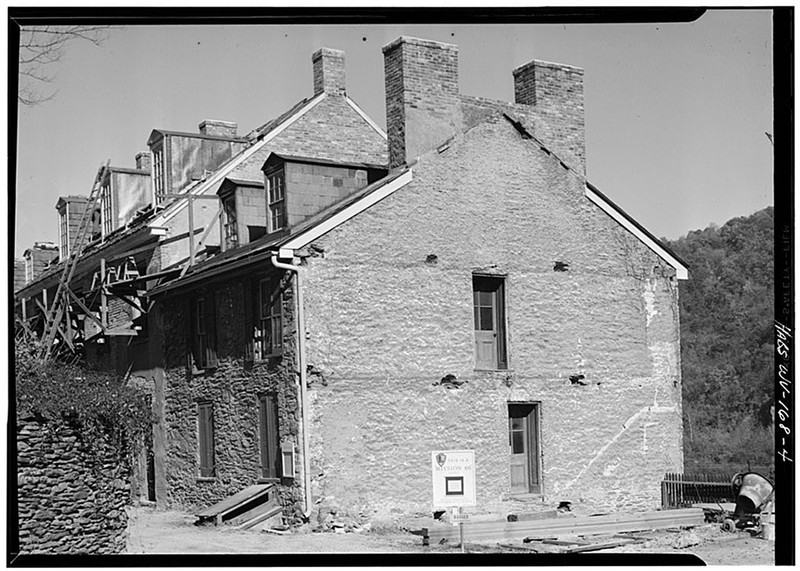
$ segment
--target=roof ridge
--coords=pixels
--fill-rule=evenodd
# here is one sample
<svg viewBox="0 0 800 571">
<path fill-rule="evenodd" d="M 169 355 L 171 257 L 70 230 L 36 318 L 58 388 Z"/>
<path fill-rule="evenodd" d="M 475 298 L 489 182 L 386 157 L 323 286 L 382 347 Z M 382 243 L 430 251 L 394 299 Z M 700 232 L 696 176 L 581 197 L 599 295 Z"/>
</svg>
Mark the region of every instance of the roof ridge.
<svg viewBox="0 0 800 571">
<path fill-rule="evenodd" d="M 264 126 L 270 125 L 269 129 L 257 135 L 252 140 L 248 134 L 251 144 L 245 148 L 218 167 L 208 176 L 201 179 L 191 192 L 199 195 L 212 181 L 223 180 L 232 171 L 235 166 L 247 159 L 271 139 L 270 135 L 276 136 L 296 120 L 325 99 L 326 95 L 324 92 L 310 99 L 305 99 L 288 111 Z M 186 202 L 175 200 L 166 208 L 149 222 L 156 225 L 166 223 L 186 207 Z M 181 194 L 188 193 L 185 189 Z"/>
</svg>

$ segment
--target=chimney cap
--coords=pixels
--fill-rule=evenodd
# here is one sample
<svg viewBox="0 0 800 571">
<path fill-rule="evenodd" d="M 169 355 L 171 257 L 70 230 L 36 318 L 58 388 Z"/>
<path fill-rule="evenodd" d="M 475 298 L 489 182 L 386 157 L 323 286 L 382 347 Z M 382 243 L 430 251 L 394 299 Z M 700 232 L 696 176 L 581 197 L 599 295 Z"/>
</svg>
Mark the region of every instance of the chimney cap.
<svg viewBox="0 0 800 571">
<path fill-rule="evenodd" d="M 36 241 L 31 248 L 29 248 L 26 252 L 34 250 L 57 250 L 59 246 L 50 241 Z"/>
<path fill-rule="evenodd" d="M 342 50 L 327 47 L 323 47 L 318 50 L 312 54 L 312 62 L 319 59 L 324 56 L 331 57 L 344 58 L 346 53 Z"/>
<path fill-rule="evenodd" d="M 229 121 L 214 119 L 207 119 L 202 121 L 199 125 L 199 129 L 202 130 L 207 126 L 221 126 L 235 129 L 238 128 L 238 123 Z"/>
<path fill-rule="evenodd" d="M 584 69 L 580 67 L 566 64 L 534 59 L 527 63 L 521 65 L 514 69 L 512 73 L 515 76 L 523 72 L 532 67 L 545 67 L 557 69 L 562 69 L 565 71 L 569 71 L 577 73 L 583 73 Z"/>
<path fill-rule="evenodd" d="M 381 52 L 385 53 L 404 43 L 432 48 L 458 51 L 458 46 L 454 44 L 424 39 L 408 36 L 401 36 L 383 47 Z"/>
</svg>

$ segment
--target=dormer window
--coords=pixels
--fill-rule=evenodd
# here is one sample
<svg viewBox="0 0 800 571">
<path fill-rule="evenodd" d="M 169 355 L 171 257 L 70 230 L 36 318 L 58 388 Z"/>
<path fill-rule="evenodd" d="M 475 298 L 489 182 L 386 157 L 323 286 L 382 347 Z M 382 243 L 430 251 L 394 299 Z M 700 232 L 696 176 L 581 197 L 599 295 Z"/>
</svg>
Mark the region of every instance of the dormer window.
<svg viewBox="0 0 800 571">
<path fill-rule="evenodd" d="M 268 209 L 269 231 L 271 233 L 279 230 L 285 228 L 285 183 L 284 170 L 281 169 L 266 175 L 268 199 Z"/>
<path fill-rule="evenodd" d="M 217 193 L 222 205 L 222 209 L 220 229 L 220 242 L 225 250 L 233 249 L 253 242 L 267 234 L 267 194 L 264 187 L 264 180 L 250 180 L 226 178 L 222 183 Z"/>
<path fill-rule="evenodd" d="M 239 245 L 236 210 L 236 196 L 232 194 L 223 200 L 224 220 L 224 231 L 225 249 L 235 248 Z"/>
<path fill-rule="evenodd" d="M 165 191 L 164 155 L 164 148 L 163 143 L 152 148 L 153 159 L 152 163 L 153 173 L 153 185 L 155 196 L 155 204 L 158 205 L 164 201 L 164 197 L 162 195 Z"/>
</svg>

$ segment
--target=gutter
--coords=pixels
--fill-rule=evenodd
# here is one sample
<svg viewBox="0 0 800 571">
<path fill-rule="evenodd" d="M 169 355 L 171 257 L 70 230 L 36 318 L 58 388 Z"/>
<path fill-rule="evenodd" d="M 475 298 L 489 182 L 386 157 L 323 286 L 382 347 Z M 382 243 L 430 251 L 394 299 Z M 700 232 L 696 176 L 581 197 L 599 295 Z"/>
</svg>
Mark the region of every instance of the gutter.
<svg viewBox="0 0 800 571">
<path fill-rule="evenodd" d="M 307 385 L 305 337 L 305 320 L 301 278 L 301 273 L 298 266 L 279 262 L 278 258 L 290 259 L 294 258 L 294 251 L 281 249 L 277 255 L 273 254 L 270 261 L 274 267 L 294 272 L 296 276 L 295 281 L 297 312 L 298 358 L 300 373 L 300 408 L 302 432 L 304 488 L 305 518 L 310 517 L 312 507 L 311 493 L 310 456 L 307 404 Z"/>
</svg>

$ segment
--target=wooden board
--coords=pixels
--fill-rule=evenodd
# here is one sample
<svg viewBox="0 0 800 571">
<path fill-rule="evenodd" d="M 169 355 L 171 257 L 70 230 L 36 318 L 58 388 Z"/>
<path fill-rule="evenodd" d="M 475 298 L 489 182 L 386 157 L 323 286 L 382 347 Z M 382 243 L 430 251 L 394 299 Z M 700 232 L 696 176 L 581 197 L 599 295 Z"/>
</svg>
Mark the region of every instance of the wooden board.
<svg viewBox="0 0 800 571">
<path fill-rule="evenodd" d="M 651 512 L 616 514 L 611 515 L 513 522 L 472 522 L 463 524 L 464 541 L 476 541 L 531 538 L 550 538 L 564 536 L 607 534 L 675 527 L 700 525 L 704 523 L 704 514 L 702 509 L 689 508 Z M 456 526 L 443 525 L 423 529 L 419 534 L 433 542 L 438 542 L 443 539 L 450 541 L 458 541 L 459 530 Z"/>
<path fill-rule="evenodd" d="M 524 512 L 508 514 L 507 521 L 513 522 L 514 521 L 525 521 L 545 519 L 558 517 L 558 510 L 548 510 L 550 511 L 538 512 Z"/>
<path fill-rule="evenodd" d="M 262 485 L 253 485 L 240 491 L 233 495 L 228 497 L 196 514 L 200 518 L 211 518 L 229 511 L 244 502 L 252 500 L 263 494 L 267 493 L 273 484 L 264 484 Z"/>
<path fill-rule="evenodd" d="M 572 547 L 566 548 L 562 550 L 562 553 L 575 553 L 595 551 L 636 543 L 636 540 L 619 539 L 621 540 L 617 540 L 597 543 Z"/>
</svg>

